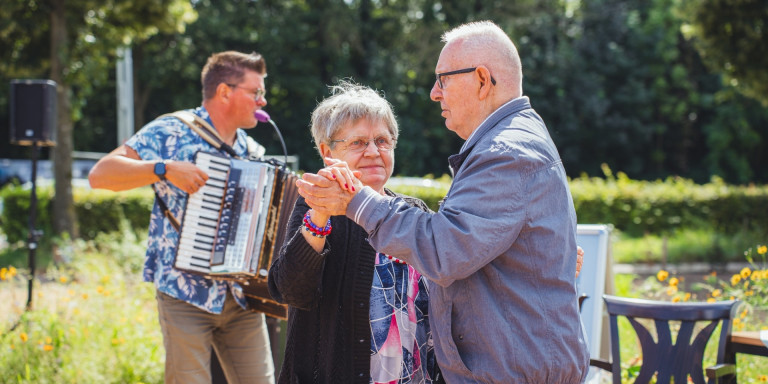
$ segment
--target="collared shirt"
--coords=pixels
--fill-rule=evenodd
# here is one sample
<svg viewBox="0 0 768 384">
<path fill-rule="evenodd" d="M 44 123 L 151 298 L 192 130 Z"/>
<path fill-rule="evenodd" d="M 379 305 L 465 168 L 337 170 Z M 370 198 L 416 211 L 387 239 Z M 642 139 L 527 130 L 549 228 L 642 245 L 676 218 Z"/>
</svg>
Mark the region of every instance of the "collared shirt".
<svg viewBox="0 0 768 384">
<path fill-rule="evenodd" d="M 207 278 L 175 269 L 173 265 L 179 234 L 165 217 L 157 201 L 155 201 L 150 218 L 148 242 L 143 274 L 144 281 L 153 282 L 158 290 L 170 296 L 182 300 L 208 312 L 218 314 L 222 312 L 227 289 L 231 288 L 232 295 L 241 307 L 246 308 L 246 302 L 241 287 L 237 284 Z M 165 117 L 150 122 L 124 144 L 135 150 L 142 160 L 167 160 L 192 162 L 197 151 L 221 153 L 175 117 Z M 174 216 L 181 221 L 189 195 L 167 181 L 154 183 L 158 193 Z M 234 149 L 241 157 L 247 155 L 245 131 L 238 129 Z M 209 123 L 213 125 L 206 109 L 202 106 L 190 111 L 205 119 Z"/>
</svg>

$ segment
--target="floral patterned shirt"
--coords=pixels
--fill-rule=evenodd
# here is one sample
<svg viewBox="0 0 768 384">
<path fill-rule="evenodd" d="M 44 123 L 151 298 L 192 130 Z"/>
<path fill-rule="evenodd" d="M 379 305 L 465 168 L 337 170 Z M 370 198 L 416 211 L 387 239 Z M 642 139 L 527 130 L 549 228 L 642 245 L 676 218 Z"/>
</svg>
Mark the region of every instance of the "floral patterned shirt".
<svg viewBox="0 0 768 384">
<path fill-rule="evenodd" d="M 151 215 L 147 249 L 143 273 L 144 282 L 154 282 L 158 291 L 191 304 L 205 311 L 217 314 L 221 314 L 228 287 L 240 306 L 246 309 L 246 302 L 241 288 L 238 284 L 215 280 L 177 270 L 173 266 L 179 234 L 165 217 L 156 200 Z M 168 160 L 192 162 L 197 151 L 220 152 L 195 133 L 176 117 L 165 117 L 153 121 L 146 125 L 124 144 L 135 150 L 142 160 Z M 167 181 L 155 182 L 156 190 L 174 216 L 181 221 L 188 195 Z M 245 131 L 238 129 L 234 149 L 236 153 L 244 157 L 247 153 Z M 206 109 L 202 106 L 190 111 L 205 119 L 209 124 L 213 125 Z"/>
</svg>

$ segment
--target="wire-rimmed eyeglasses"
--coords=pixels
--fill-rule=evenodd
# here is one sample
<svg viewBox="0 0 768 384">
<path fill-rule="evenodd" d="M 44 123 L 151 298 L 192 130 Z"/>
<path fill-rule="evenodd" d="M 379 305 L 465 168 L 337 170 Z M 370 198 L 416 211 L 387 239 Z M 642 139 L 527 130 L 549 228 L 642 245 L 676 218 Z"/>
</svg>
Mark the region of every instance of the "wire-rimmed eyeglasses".
<svg viewBox="0 0 768 384">
<path fill-rule="evenodd" d="M 397 140 L 385 135 L 375 137 L 372 141 L 365 137 L 354 137 L 338 140 L 331 140 L 331 144 L 340 143 L 345 143 L 343 150 L 356 153 L 365 151 L 371 142 L 372 142 L 379 151 L 389 151 L 394 149 Z"/>
<path fill-rule="evenodd" d="M 265 96 L 266 91 L 263 89 L 250 90 L 247 88 L 242 87 L 236 84 L 232 84 L 226 83 L 225 84 L 234 89 L 235 88 L 241 88 L 254 95 L 253 97 L 254 101 L 258 101 L 259 100 L 263 97 Z"/>
<path fill-rule="evenodd" d="M 436 80 L 440 89 L 443 89 L 444 87 L 442 80 L 442 76 L 447 76 L 466 73 L 470 73 L 475 71 L 478 67 L 470 67 L 472 68 L 467 68 L 446 72 L 436 74 Z M 496 83 L 495 79 L 491 75 L 491 82 L 495 87 Z"/>
</svg>

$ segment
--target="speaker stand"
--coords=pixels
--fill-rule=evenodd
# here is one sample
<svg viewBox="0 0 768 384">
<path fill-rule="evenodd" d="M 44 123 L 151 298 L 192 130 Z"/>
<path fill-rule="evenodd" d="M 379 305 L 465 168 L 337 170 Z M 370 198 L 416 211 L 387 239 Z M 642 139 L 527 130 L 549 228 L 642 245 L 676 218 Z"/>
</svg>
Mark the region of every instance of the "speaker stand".
<svg viewBox="0 0 768 384">
<path fill-rule="evenodd" d="M 37 200 L 36 186 L 37 170 L 37 162 L 40 152 L 40 148 L 37 141 L 32 143 L 31 154 L 32 167 L 31 174 L 30 208 L 28 234 L 28 262 L 29 266 L 28 289 L 28 297 L 25 309 L 30 310 L 32 306 L 33 288 L 36 264 L 36 251 L 38 246 L 38 242 L 43 232 L 35 228 L 36 222 Z"/>
</svg>

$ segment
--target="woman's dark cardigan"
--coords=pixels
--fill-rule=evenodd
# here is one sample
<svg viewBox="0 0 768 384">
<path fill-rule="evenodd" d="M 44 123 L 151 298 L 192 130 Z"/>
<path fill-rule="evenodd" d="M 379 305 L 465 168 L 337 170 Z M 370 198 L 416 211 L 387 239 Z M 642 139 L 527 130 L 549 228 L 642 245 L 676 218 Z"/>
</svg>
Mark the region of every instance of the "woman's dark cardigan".
<svg viewBox="0 0 768 384">
<path fill-rule="evenodd" d="M 369 244 L 364 229 L 344 216 L 332 216 L 332 232 L 326 239 L 325 249 L 320 255 L 308 244 L 301 233 L 303 216 L 309 207 L 300 196 L 291 215 L 287 230 L 287 241 L 269 272 L 269 289 L 272 297 L 279 302 L 289 304 L 288 324 L 285 357 L 278 380 L 279 384 L 336 383 L 355 383 L 368 384 L 370 376 L 370 358 L 371 332 L 369 322 L 369 307 L 374 267 L 375 251 Z M 411 205 L 426 210 L 430 210 L 423 201 L 407 196 L 397 195 L 386 189 L 388 195 L 401 197 Z"/>
</svg>

